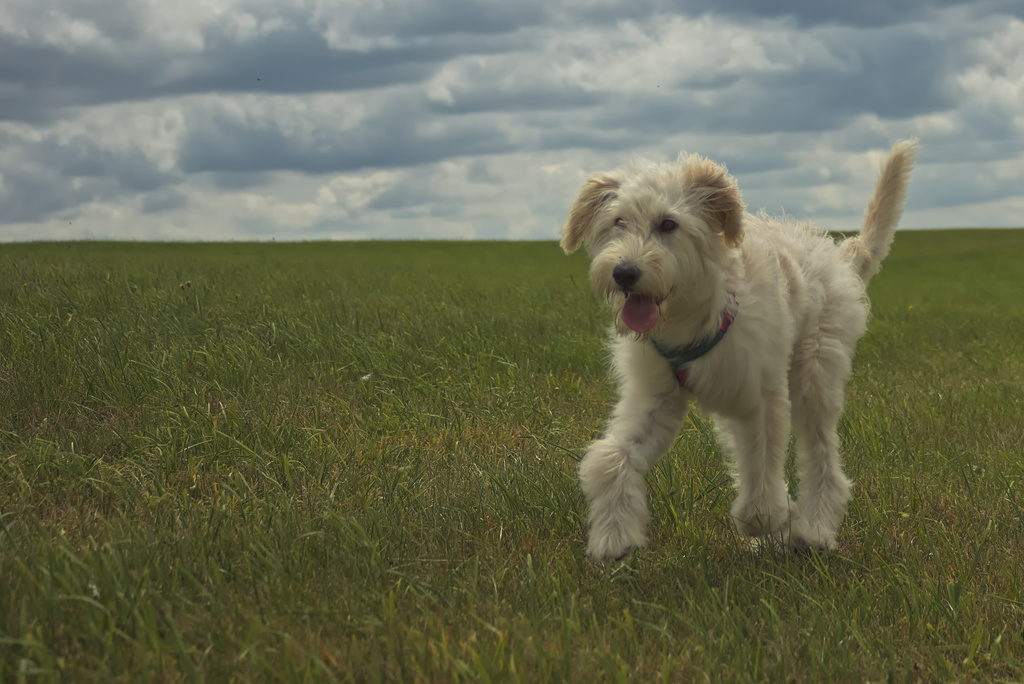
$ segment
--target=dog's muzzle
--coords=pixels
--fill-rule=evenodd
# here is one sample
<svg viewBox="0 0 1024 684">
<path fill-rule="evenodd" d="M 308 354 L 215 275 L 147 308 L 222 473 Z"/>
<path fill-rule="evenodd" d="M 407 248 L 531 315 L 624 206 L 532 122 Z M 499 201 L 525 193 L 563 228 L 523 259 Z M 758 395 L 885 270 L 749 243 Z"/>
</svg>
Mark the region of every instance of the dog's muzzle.
<svg viewBox="0 0 1024 684">
<path fill-rule="evenodd" d="M 640 268 L 632 264 L 617 264 L 612 271 L 612 278 L 623 290 L 628 292 L 640 279 L 642 273 Z"/>
</svg>

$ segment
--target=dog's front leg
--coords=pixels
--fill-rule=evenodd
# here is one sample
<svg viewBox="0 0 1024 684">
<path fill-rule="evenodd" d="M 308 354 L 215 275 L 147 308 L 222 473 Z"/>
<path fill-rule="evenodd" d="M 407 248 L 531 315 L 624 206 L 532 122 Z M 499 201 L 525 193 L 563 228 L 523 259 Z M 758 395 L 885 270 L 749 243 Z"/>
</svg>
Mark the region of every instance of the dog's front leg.
<svg viewBox="0 0 1024 684">
<path fill-rule="evenodd" d="M 669 384 L 661 394 L 638 393 L 635 388 L 625 388 L 604 437 L 592 443 L 580 464 L 579 473 L 582 488 L 589 504 L 589 534 L 587 552 L 595 560 L 602 562 L 623 558 L 632 550 L 647 544 L 646 525 L 649 518 L 644 479 L 647 472 L 670 447 L 687 409 L 688 397 L 685 391 Z"/>
<path fill-rule="evenodd" d="M 722 420 L 726 439 L 724 446 L 735 448 L 735 473 L 738 496 L 730 510 L 738 531 L 745 536 L 757 536 L 768 535 L 788 542 L 791 523 L 800 521 L 788 496 L 785 480 L 785 466 L 786 448 L 789 434 L 790 402 L 784 390 L 763 392 L 761 403 L 747 415 L 740 418 Z"/>
</svg>

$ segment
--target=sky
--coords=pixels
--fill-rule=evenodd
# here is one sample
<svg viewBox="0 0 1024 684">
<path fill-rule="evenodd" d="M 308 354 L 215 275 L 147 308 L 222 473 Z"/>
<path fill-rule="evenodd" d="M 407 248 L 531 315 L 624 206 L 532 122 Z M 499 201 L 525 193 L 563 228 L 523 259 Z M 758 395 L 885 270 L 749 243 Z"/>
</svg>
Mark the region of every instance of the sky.
<svg viewBox="0 0 1024 684">
<path fill-rule="evenodd" d="M 782 213 L 840 231 L 857 228 L 884 153 L 898 138 L 919 137 L 921 148 L 902 227 L 917 228 L 1024 226 L 1024 0 L 792 0 L 781 4 L 753 0 L 4 0 L 0 5 L 0 241 L 96 239 L 171 240 L 554 239 L 581 184 L 592 174 L 628 163 L 635 156 L 671 161 L 682 151 L 699 153 L 728 165 L 751 211 Z"/>
</svg>

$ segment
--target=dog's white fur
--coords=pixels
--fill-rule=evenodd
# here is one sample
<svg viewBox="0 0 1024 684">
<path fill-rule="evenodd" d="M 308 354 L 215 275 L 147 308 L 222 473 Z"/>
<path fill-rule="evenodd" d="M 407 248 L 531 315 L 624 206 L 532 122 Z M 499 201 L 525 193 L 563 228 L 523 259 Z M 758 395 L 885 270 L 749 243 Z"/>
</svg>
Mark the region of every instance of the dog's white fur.
<svg viewBox="0 0 1024 684">
<path fill-rule="evenodd" d="M 612 362 L 621 394 L 604 436 L 590 445 L 579 467 L 580 482 L 589 504 L 589 555 L 600 562 L 620 558 L 646 543 L 647 507 L 644 476 L 670 447 L 692 401 L 714 417 L 723 449 L 732 456 L 738 494 L 730 512 L 741 535 L 773 538 L 789 546 L 833 549 L 851 492 L 851 482 L 842 471 L 837 428 L 856 344 L 866 328 L 869 310 L 865 286 L 887 255 L 903 206 L 916 151 L 916 141 L 900 141 L 892 149 L 879 177 L 859 235 L 839 242 L 807 224 L 746 213 L 739 190 L 725 168 L 697 155 L 681 156 L 675 164 L 636 163 L 625 169 L 592 177 L 583 187 L 563 228 L 561 245 L 567 254 L 584 244 L 591 257 L 590 276 L 595 291 L 609 298 L 616 312 Z M 738 316 L 723 338 L 711 351 L 692 364 L 685 388 L 650 341 L 682 346 L 715 333 L 732 292 L 739 302 Z M 635 334 L 622 319 L 626 292 L 656 300 L 660 314 L 653 330 Z M 797 440 L 799 498 L 790 500 L 784 470 L 791 426 Z M 639 280 L 625 288 L 615 281 L 614 268 L 623 264 L 640 268 Z"/>
</svg>

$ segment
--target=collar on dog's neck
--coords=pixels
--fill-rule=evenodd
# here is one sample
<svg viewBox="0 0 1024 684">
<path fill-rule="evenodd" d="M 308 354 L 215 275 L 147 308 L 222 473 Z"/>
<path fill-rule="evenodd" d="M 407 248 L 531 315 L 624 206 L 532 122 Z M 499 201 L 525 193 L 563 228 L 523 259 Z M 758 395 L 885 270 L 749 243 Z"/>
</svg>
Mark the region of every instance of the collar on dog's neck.
<svg viewBox="0 0 1024 684">
<path fill-rule="evenodd" d="M 729 299 L 722 313 L 722 321 L 720 327 L 714 334 L 686 345 L 673 347 L 667 346 L 651 336 L 650 341 L 655 348 L 669 363 L 680 384 L 687 386 L 689 366 L 695 361 L 708 353 L 720 342 L 735 319 L 739 304 L 734 292 L 729 292 Z"/>
</svg>

